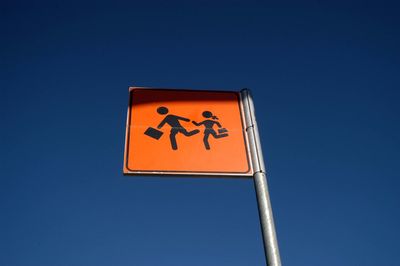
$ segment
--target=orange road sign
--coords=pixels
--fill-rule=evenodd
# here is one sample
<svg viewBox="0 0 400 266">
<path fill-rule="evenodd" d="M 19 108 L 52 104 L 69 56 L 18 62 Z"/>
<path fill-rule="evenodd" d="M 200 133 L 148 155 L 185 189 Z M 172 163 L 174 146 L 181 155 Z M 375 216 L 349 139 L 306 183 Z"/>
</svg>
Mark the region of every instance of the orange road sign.
<svg viewBox="0 0 400 266">
<path fill-rule="evenodd" d="M 253 172 L 248 147 L 243 110 L 241 102 L 240 93 L 223 91 L 206 91 L 163 89 L 131 87 L 127 121 L 124 163 L 124 174 L 218 175 L 223 176 L 252 176 Z"/>
</svg>

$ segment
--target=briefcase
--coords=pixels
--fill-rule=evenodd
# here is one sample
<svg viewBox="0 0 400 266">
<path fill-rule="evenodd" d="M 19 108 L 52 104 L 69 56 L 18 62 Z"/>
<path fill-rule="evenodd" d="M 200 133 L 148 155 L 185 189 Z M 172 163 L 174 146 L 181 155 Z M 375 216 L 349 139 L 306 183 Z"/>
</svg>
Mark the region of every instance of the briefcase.
<svg viewBox="0 0 400 266">
<path fill-rule="evenodd" d="M 163 132 L 159 130 L 152 127 L 149 127 L 144 133 L 144 134 L 157 140 L 160 139 L 163 134 Z"/>
<path fill-rule="evenodd" d="M 225 128 L 222 128 L 218 129 L 218 131 L 219 134 L 226 133 L 229 131 Z"/>
</svg>

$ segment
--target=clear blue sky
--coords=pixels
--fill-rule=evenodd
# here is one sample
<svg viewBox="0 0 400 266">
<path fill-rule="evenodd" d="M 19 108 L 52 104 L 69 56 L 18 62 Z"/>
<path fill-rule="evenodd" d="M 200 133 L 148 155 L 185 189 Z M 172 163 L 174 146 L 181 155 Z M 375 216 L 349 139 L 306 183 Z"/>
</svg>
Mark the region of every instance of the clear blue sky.
<svg viewBox="0 0 400 266">
<path fill-rule="evenodd" d="M 266 163 L 281 255 L 284 265 L 302 266 L 339 265 L 400 265 L 398 250 L 400 215 L 399 144 L 400 26 L 399 6 L 393 1 L 126 1 L 1 1 L 0 86 L 1 149 L 0 180 L 0 266 L 123 266 L 127 265 L 230 266 L 265 265 L 253 183 L 248 179 L 211 179 L 128 177 L 122 175 L 124 138 L 129 86 L 235 90 L 247 87 L 253 91 Z"/>
</svg>

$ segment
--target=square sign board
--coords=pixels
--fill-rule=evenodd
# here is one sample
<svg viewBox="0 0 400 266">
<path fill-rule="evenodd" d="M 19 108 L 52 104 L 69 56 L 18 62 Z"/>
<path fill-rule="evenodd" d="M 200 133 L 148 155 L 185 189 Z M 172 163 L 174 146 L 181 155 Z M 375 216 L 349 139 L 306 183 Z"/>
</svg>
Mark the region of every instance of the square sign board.
<svg viewBox="0 0 400 266">
<path fill-rule="evenodd" d="M 241 103 L 240 92 L 162 89 L 131 87 L 130 92 L 130 98 L 128 111 L 124 163 L 124 174 L 196 175 L 243 176 L 252 176 L 253 172 L 250 158 L 242 104 Z"/>
</svg>

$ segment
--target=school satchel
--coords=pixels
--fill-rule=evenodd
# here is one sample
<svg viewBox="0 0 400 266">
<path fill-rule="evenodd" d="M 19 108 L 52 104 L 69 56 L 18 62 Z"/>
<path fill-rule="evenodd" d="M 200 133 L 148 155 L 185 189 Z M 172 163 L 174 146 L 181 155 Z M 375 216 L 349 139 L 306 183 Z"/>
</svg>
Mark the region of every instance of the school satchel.
<svg viewBox="0 0 400 266">
<path fill-rule="evenodd" d="M 163 132 L 159 130 L 152 127 L 150 127 L 143 133 L 146 135 L 157 140 L 160 139 L 163 134 Z"/>
<path fill-rule="evenodd" d="M 229 131 L 225 128 L 221 128 L 219 129 L 218 130 L 219 135 L 220 134 L 226 133 Z"/>
</svg>

